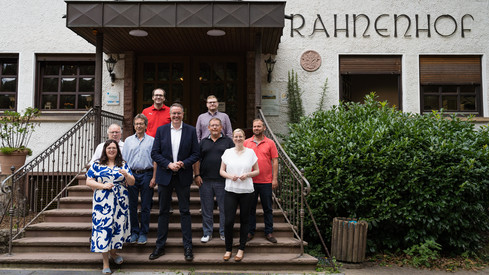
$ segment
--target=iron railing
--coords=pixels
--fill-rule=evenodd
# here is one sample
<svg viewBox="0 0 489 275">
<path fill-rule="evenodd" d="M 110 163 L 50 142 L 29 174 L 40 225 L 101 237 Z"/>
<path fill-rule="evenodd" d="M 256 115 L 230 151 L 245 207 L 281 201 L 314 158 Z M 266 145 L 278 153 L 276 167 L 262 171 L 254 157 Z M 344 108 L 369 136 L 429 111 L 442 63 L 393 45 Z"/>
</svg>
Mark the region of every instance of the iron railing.
<svg viewBox="0 0 489 275">
<path fill-rule="evenodd" d="M 278 177 L 279 187 L 274 191 L 273 195 L 274 201 L 281 210 L 286 220 L 290 225 L 296 238 L 300 240 L 301 250 L 301 257 L 304 252 L 304 228 L 305 210 L 307 209 L 310 218 L 321 241 L 327 255 L 331 260 L 331 256 L 314 218 L 311 210 L 307 201 L 307 197 L 311 189 L 310 184 L 303 174 L 295 165 L 289 157 L 281 145 L 280 142 L 271 129 L 261 109 L 258 112 L 259 117 L 263 120 L 266 128 L 265 135 L 273 140 L 276 144 L 279 156 L 279 168 Z"/>
<path fill-rule="evenodd" d="M 106 111 L 91 109 L 70 129 L 57 140 L 52 143 L 48 148 L 1 182 L 1 189 L 6 197 L 2 217 L 0 221 L 1 224 L 8 215 L 10 219 L 10 233 L 9 254 L 11 254 L 12 241 L 19 237 L 24 231 L 26 227 L 35 222 L 46 210 L 59 207 L 60 198 L 67 196 L 67 189 L 83 171 L 93 155 L 96 140 L 95 132 L 104 133 L 110 124 L 116 123 L 122 126 L 123 117 Z M 96 132 L 96 119 L 101 121 L 100 130 Z M 15 224 L 16 231 L 14 235 L 13 229 Z"/>
</svg>

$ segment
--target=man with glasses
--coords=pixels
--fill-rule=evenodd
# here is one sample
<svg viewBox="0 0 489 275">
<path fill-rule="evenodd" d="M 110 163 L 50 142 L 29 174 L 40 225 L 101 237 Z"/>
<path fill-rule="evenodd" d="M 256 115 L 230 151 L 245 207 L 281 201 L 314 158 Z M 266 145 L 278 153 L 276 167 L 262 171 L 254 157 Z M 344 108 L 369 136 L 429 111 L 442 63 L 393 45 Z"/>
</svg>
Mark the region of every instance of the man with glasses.
<svg viewBox="0 0 489 275">
<path fill-rule="evenodd" d="M 134 128 L 136 133 L 126 138 L 125 143 L 125 149 L 122 153 L 123 158 L 127 163 L 131 170 L 135 179 L 135 185 L 128 186 L 129 196 L 129 204 L 131 231 L 130 243 L 147 244 L 147 235 L 149 231 L 150 213 L 155 183 L 156 169 L 153 161 L 151 157 L 151 152 L 154 140 L 155 139 L 145 133 L 148 122 L 147 118 L 142 114 L 137 114 L 133 120 Z M 140 221 L 138 218 L 138 202 L 139 194 L 141 194 L 141 210 Z"/>
<path fill-rule="evenodd" d="M 170 123 L 170 110 L 168 106 L 164 105 L 165 97 L 165 91 L 160 88 L 156 88 L 152 93 L 152 99 L 154 103 L 153 105 L 143 110 L 142 114 L 146 116 L 148 120 L 148 126 L 146 132 L 146 134 L 150 135 L 151 137 L 155 137 L 157 129 L 160 126 Z"/>
<path fill-rule="evenodd" d="M 121 141 L 122 132 L 121 131 L 121 127 L 117 124 L 111 124 L 108 128 L 107 132 L 108 136 L 108 139 L 112 139 L 118 142 L 119 147 L 122 153 L 123 149 L 125 143 Z M 94 155 L 93 155 L 91 160 L 89 163 L 89 165 L 93 164 L 96 160 L 100 159 L 103 149 L 105 142 L 101 142 L 96 148 Z"/>
<path fill-rule="evenodd" d="M 206 103 L 208 110 L 206 113 L 203 113 L 198 117 L 196 125 L 197 136 L 199 143 L 203 138 L 207 138 L 209 136 L 210 132 L 208 128 L 209 122 L 212 118 L 219 118 L 222 123 L 222 130 L 223 134 L 231 138 L 232 138 L 232 126 L 229 117 L 226 113 L 219 112 L 218 109 L 219 104 L 217 98 L 213 95 L 209 95 L 207 98 L 207 103 Z"/>
</svg>

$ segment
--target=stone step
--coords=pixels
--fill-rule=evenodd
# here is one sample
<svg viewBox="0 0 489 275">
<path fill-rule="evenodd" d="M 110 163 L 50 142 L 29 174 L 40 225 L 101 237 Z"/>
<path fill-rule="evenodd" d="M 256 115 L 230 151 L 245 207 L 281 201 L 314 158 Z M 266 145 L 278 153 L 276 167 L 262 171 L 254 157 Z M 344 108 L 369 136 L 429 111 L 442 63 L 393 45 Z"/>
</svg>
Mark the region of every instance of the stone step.
<svg viewBox="0 0 489 275">
<path fill-rule="evenodd" d="M 78 184 L 80 185 L 76 185 L 68 187 L 68 195 L 71 197 L 92 197 L 93 195 L 93 190 L 85 184 L 82 185 Z M 199 197 L 199 187 L 193 184 L 192 183 L 190 190 L 190 195 Z M 157 198 L 158 197 L 157 186 L 154 190 L 154 194 L 153 196 Z M 176 194 L 174 191 L 174 196 L 176 196 Z"/>
<path fill-rule="evenodd" d="M 92 209 L 92 197 L 65 197 L 60 199 L 60 209 Z M 200 197 L 190 197 L 190 209 L 200 209 Z M 172 196 L 172 205 L 173 209 L 178 209 L 178 200 L 176 196 Z M 159 201 L 158 197 L 153 197 L 153 208 L 158 208 Z"/>
<path fill-rule="evenodd" d="M 44 221 L 49 222 L 91 222 L 92 216 L 92 210 L 87 208 L 88 209 L 55 209 L 46 211 L 44 215 Z M 191 209 L 190 211 L 192 219 L 192 222 L 201 223 L 202 221 L 202 215 L 199 209 Z M 284 218 L 280 210 L 275 209 L 273 213 L 274 219 L 274 223 L 284 222 Z M 150 214 L 150 222 L 157 223 L 159 211 L 158 209 L 152 208 Z M 180 222 L 180 216 L 178 208 L 170 215 L 170 222 Z M 263 210 L 261 209 L 257 209 L 256 214 L 257 219 L 257 223 L 264 223 Z M 214 218 L 214 222 L 217 223 L 219 222 L 219 210 L 215 209 L 213 212 Z M 240 211 L 238 209 L 236 220 L 239 221 L 239 215 Z"/>
<path fill-rule="evenodd" d="M 91 230 L 91 223 L 87 222 L 45 222 L 41 223 L 35 224 L 27 228 L 25 232 L 25 237 L 84 237 L 89 237 Z M 293 237 L 293 233 L 288 223 L 276 223 L 274 226 L 274 237 Z M 181 237 L 181 227 L 180 223 L 170 223 L 169 228 L 168 237 Z M 203 231 L 202 224 L 193 222 L 192 225 L 192 234 L 200 239 Z M 149 238 L 156 237 L 157 233 L 157 223 L 150 223 L 150 231 L 148 235 Z M 257 223 L 256 230 L 256 236 L 264 235 L 264 227 L 263 223 Z M 234 227 L 234 235 L 236 238 L 239 234 L 239 222 Z M 219 224 L 214 223 L 213 232 L 219 232 Z"/>
<path fill-rule="evenodd" d="M 183 251 L 179 253 L 168 253 L 155 260 L 148 260 L 149 254 L 132 253 L 128 253 L 123 250 L 120 254 L 124 259 L 124 263 L 119 266 L 111 264 L 112 269 L 124 271 L 125 269 L 144 270 L 173 271 L 178 270 L 192 270 L 197 272 L 216 271 L 234 271 L 243 272 L 281 270 L 304 272 L 314 272 L 316 267 L 317 259 L 307 254 L 301 255 L 294 253 L 288 254 L 282 253 L 278 254 L 268 253 L 245 253 L 243 260 L 240 262 L 235 262 L 233 258 L 227 262 L 223 261 L 222 258 L 224 251 L 220 253 L 195 253 L 193 262 L 188 262 L 184 260 Z M 100 253 L 34 253 L 17 253 L 11 256 L 5 255 L 0 255 L 0 266 L 3 268 L 24 268 L 47 269 L 69 269 L 92 268 L 98 270 L 102 268 L 102 257 Z M 235 255 L 235 249 L 232 254 Z"/>
<path fill-rule="evenodd" d="M 43 237 L 45 238 L 29 237 L 20 239 L 14 241 L 14 246 L 13 253 L 20 253 L 37 252 L 44 253 L 51 252 L 84 253 L 89 253 L 90 248 L 89 237 L 88 235 L 84 237 Z M 269 242 L 262 236 L 257 236 L 246 244 L 246 252 L 253 253 L 263 253 L 267 252 L 276 254 L 281 253 L 300 253 L 300 242 L 294 238 L 278 237 L 275 244 Z M 195 254 L 202 253 L 220 253 L 225 251 L 225 243 L 217 236 L 206 243 L 200 243 L 200 236 L 193 238 L 193 251 Z M 154 250 L 156 242 L 156 238 L 150 237 L 145 245 L 132 244 L 128 243 L 124 244 L 123 251 L 129 253 L 140 253 L 149 255 Z M 173 237 L 168 239 L 165 247 L 167 253 L 181 253 L 183 250 L 182 237 Z M 239 245 L 239 237 L 237 235 L 232 246 L 236 247 Z"/>
</svg>

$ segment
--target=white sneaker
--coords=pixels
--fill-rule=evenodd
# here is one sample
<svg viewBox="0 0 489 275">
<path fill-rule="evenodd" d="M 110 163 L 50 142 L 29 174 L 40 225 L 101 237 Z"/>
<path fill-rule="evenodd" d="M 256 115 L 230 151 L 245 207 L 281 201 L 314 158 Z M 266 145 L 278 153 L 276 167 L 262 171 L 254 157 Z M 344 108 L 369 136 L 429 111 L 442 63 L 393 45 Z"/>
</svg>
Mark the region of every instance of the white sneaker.
<svg viewBox="0 0 489 275">
<path fill-rule="evenodd" d="M 205 235 L 201 238 L 201 242 L 204 243 L 206 243 L 212 239 L 213 238 L 209 235 Z"/>
<path fill-rule="evenodd" d="M 225 241 L 225 236 L 224 235 L 220 235 L 220 239 L 223 241 Z"/>
</svg>

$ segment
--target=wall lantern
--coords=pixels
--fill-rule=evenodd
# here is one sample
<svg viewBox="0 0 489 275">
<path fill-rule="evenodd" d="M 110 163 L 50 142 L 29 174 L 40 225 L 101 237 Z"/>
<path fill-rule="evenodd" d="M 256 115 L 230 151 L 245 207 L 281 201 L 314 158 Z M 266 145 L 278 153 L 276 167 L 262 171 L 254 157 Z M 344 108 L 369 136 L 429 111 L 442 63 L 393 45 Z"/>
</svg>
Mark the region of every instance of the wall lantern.
<svg viewBox="0 0 489 275">
<path fill-rule="evenodd" d="M 108 72 L 109 72 L 111 78 L 111 82 L 114 83 L 116 77 L 114 71 L 115 64 L 116 64 L 118 60 L 113 58 L 111 54 L 109 58 L 105 60 Z"/>
<path fill-rule="evenodd" d="M 274 67 L 275 62 L 276 64 L 276 60 L 272 59 L 271 55 L 270 54 L 269 58 L 264 61 L 266 63 L 267 73 L 268 71 L 267 78 L 267 82 L 270 83 L 271 83 L 271 72 L 272 74 Z"/>
</svg>

